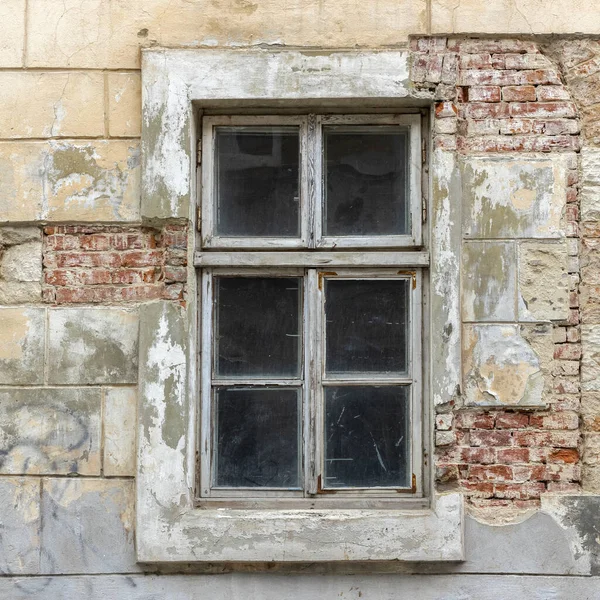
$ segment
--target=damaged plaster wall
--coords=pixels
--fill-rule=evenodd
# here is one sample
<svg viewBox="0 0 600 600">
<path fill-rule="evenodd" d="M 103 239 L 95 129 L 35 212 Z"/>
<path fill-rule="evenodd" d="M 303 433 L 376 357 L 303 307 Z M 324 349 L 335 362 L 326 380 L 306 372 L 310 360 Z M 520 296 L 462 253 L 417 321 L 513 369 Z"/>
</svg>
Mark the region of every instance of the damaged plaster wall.
<svg viewBox="0 0 600 600">
<path fill-rule="evenodd" d="M 600 264 L 598 260 L 600 201 L 600 45 L 594 37 L 600 24 L 600 8 L 580 0 L 497 2 L 484 5 L 473 0 L 293 1 L 228 1 L 146 0 L 143 5 L 122 0 L 4 0 L 0 6 L 0 81 L 4 94 L 0 115 L 0 568 L 0 596 L 19 599 L 102 598 L 370 598 L 380 600 L 407 595 L 438 600 L 452 598 L 593 598 L 599 586 L 600 400 Z M 138 365 L 138 356 L 153 333 L 144 323 L 145 308 L 165 305 L 181 319 L 172 328 L 191 328 L 187 312 L 193 299 L 188 212 L 143 205 L 140 48 L 153 46 L 231 50 L 297 47 L 319 54 L 341 48 L 410 52 L 410 94 L 433 110 L 431 225 L 445 271 L 433 290 L 432 305 L 447 321 L 441 331 L 450 353 L 432 355 L 443 394 L 431 400 L 435 404 L 436 490 L 462 492 L 468 499 L 465 527 L 465 561 L 458 563 L 362 563 L 282 564 L 150 565 L 137 562 L 135 544 L 136 428 L 138 415 L 160 428 L 160 415 L 139 415 L 140 389 L 151 398 L 161 365 Z M 175 422 L 187 418 L 183 405 L 163 407 Z M 188 173 L 185 154 L 169 156 L 172 168 Z M 181 348 L 172 348 L 172 370 L 181 369 Z M 172 452 L 181 455 L 178 436 L 167 437 Z M 408 70 L 398 75 L 399 88 L 409 77 Z"/>
</svg>

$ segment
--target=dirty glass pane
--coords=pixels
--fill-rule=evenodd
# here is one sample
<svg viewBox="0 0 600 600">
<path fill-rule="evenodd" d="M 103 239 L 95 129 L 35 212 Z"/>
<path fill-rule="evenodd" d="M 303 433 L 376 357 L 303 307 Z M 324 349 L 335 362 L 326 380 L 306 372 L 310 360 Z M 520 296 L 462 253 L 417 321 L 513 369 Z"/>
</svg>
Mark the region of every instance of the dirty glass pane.
<svg viewBox="0 0 600 600">
<path fill-rule="evenodd" d="M 221 388 L 216 391 L 216 416 L 215 433 L 216 447 L 214 463 L 214 485 L 223 487 L 273 487 L 298 488 L 300 480 L 300 462 L 299 458 L 300 438 L 300 395 L 298 389 Z"/>
<path fill-rule="evenodd" d="M 299 184 L 299 127 L 217 127 L 215 135 L 215 163 L 216 235 L 228 237 L 241 236 L 245 237 L 266 236 L 295 237 L 300 235 Z"/>
<path fill-rule="evenodd" d="M 215 368 L 218 376 L 295 377 L 300 376 L 301 364 L 301 334 L 302 278 L 294 277 L 215 277 L 216 320 L 215 333 Z"/>
<path fill-rule="evenodd" d="M 374 487 L 378 486 L 409 487 L 411 482 L 409 448 L 409 386 L 336 386 L 325 388 L 325 435 L 324 487 L 330 488 L 351 487 Z"/>
<path fill-rule="evenodd" d="M 358 372 L 369 373 L 408 373 L 409 308 L 409 281 L 405 279 L 387 280 L 345 280 L 327 279 L 325 312 L 326 320 L 326 372 L 330 374 Z"/>
<path fill-rule="evenodd" d="M 408 129 L 396 127 L 356 126 L 349 127 L 324 127 L 325 182 L 324 191 L 325 198 L 323 230 L 325 235 L 333 236 L 400 235 L 409 233 L 409 172 L 408 161 L 409 154 Z"/>
</svg>

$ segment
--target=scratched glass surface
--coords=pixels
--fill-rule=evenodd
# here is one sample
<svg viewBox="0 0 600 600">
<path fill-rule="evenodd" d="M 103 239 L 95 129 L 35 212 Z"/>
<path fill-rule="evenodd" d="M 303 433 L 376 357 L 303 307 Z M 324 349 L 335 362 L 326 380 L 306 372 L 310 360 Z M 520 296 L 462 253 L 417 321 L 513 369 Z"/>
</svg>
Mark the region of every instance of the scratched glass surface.
<svg viewBox="0 0 600 600">
<path fill-rule="evenodd" d="M 324 234 L 331 236 L 400 235 L 409 233 L 408 129 L 397 127 L 355 126 L 333 126 L 324 128 L 324 141 L 325 173 L 324 190 L 325 199 L 323 223 Z"/>
<path fill-rule="evenodd" d="M 216 318 L 215 345 L 215 368 L 217 376 L 245 377 L 298 377 L 301 370 L 301 334 L 302 278 L 294 277 L 215 277 Z"/>
<path fill-rule="evenodd" d="M 409 386 L 335 386 L 325 388 L 325 434 L 324 488 L 360 487 L 410 487 L 409 428 Z"/>
<path fill-rule="evenodd" d="M 216 234 L 225 237 L 252 237 L 261 236 L 298 237 L 300 232 L 299 185 L 299 127 L 216 127 L 215 160 Z"/>
<path fill-rule="evenodd" d="M 300 390 L 285 388 L 275 389 L 261 388 L 221 388 L 216 391 L 216 450 L 214 462 L 214 485 L 220 487 L 261 487 L 298 488 L 301 477 L 299 456 L 300 440 Z"/>
<path fill-rule="evenodd" d="M 405 279 L 387 280 L 360 280 L 326 279 L 326 371 L 329 374 L 367 373 L 406 374 L 408 369 L 409 281 Z"/>
</svg>

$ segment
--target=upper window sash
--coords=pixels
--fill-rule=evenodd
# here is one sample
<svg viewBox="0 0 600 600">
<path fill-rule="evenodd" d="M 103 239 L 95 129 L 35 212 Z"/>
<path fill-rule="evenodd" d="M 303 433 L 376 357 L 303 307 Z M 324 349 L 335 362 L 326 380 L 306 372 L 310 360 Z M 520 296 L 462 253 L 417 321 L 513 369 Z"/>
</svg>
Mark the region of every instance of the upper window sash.
<svg viewBox="0 0 600 600">
<path fill-rule="evenodd" d="M 310 115 L 301 116 L 209 116 L 202 119 L 202 168 L 201 221 L 202 247 L 208 249 L 308 249 L 413 247 L 422 245 L 421 211 L 422 207 L 421 176 L 421 116 L 417 114 L 395 115 Z M 272 126 L 274 139 L 288 135 L 286 158 L 291 156 L 291 133 L 295 127 L 298 132 L 298 235 L 241 235 L 219 232 L 219 196 L 219 153 L 217 135 L 226 136 L 227 132 L 252 134 L 252 126 L 258 129 Z M 330 156 L 338 156 L 340 160 L 352 160 L 351 152 L 343 157 L 344 144 L 340 142 L 339 136 L 356 134 L 364 138 L 371 134 L 397 134 L 406 136 L 403 162 L 397 168 L 405 170 L 405 191 L 406 209 L 404 234 L 374 234 L 358 235 L 352 232 L 328 232 L 325 222 L 327 215 L 327 150 L 330 144 Z M 332 198 L 332 204 L 339 203 L 339 198 Z M 343 181 L 342 174 L 337 175 Z"/>
</svg>

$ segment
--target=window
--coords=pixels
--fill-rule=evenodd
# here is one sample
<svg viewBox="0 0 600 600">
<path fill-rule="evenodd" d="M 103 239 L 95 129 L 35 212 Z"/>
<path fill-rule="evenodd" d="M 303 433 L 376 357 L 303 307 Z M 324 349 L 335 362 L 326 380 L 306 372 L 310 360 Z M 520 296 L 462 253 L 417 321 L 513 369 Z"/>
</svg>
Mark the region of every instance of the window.
<svg viewBox="0 0 600 600">
<path fill-rule="evenodd" d="M 464 503 L 461 493 L 433 489 L 427 453 L 433 406 L 452 402 L 461 379 L 459 284 L 460 234 L 460 185 L 458 156 L 442 148 L 435 148 L 421 170 L 418 109 L 426 100 L 409 82 L 409 52 L 401 49 L 318 52 L 288 49 L 169 49 L 152 47 L 142 52 L 143 105 L 141 215 L 144 222 L 188 222 L 203 229 L 189 250 L 188 295 L 184 306 L 167 299 L 140 305 L 138 448 L 136 480 L 136 549 L 138 561 L 165 563 L 380 561 L 455 561 L 464 559 Z M 413 356 L 409 384 L 416 400 L 415 385 L 423 387 L 415 410 L 422 410 L 423 446 L 411 458 L 417 493 L 397 486 L 400 476 L 388 487 L 327 488 L 327 493 L 309 495 L 305 478 L 317 470 L 318 437 L 323 425 L 309 420 L 329 388 L 365 383 L 365 387 L 399 387 L 403 381 L 379 381 L 373 371 L 365 373 L 364 381 L 350 381 L 334 370 L 334 381 L 317 386 L 318 365 L 307 371 L 307 356 L 327 360 L 327 336 L 315 324 L 327 322 L 320 310 L 331 310 L 329 299 L 347 298 L 347 291 L 334 285 L 385 284 L 408 287 L 412 303 L 407 310 L 422 310 L 425 331 L 435 331 L 434 339 L 410 332 L 410 344 L 421 343 L 426 375 L 419 383 Z M 230 488 L 210 485 L 208 498 L 198 488 L 198 454 L 210 456 L 210 447 L 200 447 L 200 398 L 209 402 L 221 379 L 231 377 L 232 396 L 222 395 L 223 423 L 232 430 L 239 395 L 257 388 L 301 388 L 299 400 L 282 401 L 281 412 L 298 402 L 303 436 L 297 463 L 301 469 L 301 489 Z M 212 306 L 201 320 L 202 302 L 218 293 L 231 294 L 237 284 L 253 284 L 261 277 L 274 287 L 284 278 L 299 278 L 297 327 L 301 330 L 301 378 L 286 373 L 283 387 L 263 375 L 267 357 L 261 357 L 261 373 L 233 377 L 228 364 L 212 386 L 212 358 L 208 358 L 209 378 L 198 372 L 201 340 L 213 357 L 213 330 L 220 325 Z M 337 209 L 344 196 L 324 196 L 321 181 L 358 184 L 339 173 L 357 157 L 340 157 L 350 146 L 336 139 L 352 127 L 396 127 L 409 127 L 410 193 L 403 206 L 407 212 L 388 213 L 363 236 L 349 221 L 336 222 L 336 216 L 358 214 Z M 216 171 L 207 167 L 215 157 L 211 131 L 219 127 L 269 127 L 271 140 L 242 141 L 248 163 L 274 173 L 275 164 L 255 156 L 257 145 L 286 165 L 298 145 L 298 183 L 293 172 L 280 172 L 255 200 L 284 196 L 293 202 L 277 207 L 288 228 L 272 235 L 273 211 L 253 212 L 241 219 L 234 195 L 213 206 L 214 195 L 202 194 L 196 174 L 196 147 L 203 151 L 202 173 L 211 179 Z M 309 112 L 316 105 L 351 111 L 404 111 L 405 117 L 369 116 L 364 120 L 334 116 L 215 117 L 217 111 L 249 110 Z M 248 188 L 250 172 L 237 174 L 229 161 L 238 142 L 231 136 L 220 146 L 226 170 L 232 171 L 220 185 L 231 185 L 235 176 L 243 177 L 242 193 Z M 432 196 L 426 230 L 420 233 L 419 169 Z M 259 400 L 247 393 L 244 402 L 254 407 L 254 423 L 262 418 Z M 197 145 L 201 111 L 212 111 L 203 126 L 204 141 Z M 202 411 L 205 442 L 214 418 Z M 277 366 L 293 364 L 292 355 L 276 355 Z M 417 447 L 414 435 L 418 414 L 411 412 L 411 443 Z M 329 155 L 321 156 L 329 134 L 332 141 Z M 209 204 L 198 212 L 196 197 Z M 211 295 L 197 288 L 211 283 Z M 208 274 L 194 279 L 192 268 Z M 417 461 L 423 459 L 421 482 Z M 216 189 L 204 181 L 203 191 Z M 297 185 L 299 195 L 286 191 Z M 346 310 L 337 302 L 338 314 Z"/>
<path fill-rule="evenodd" d="M 371 506 L 403 495 L 423 496 L 423 389 L 422 338 L 423 268 L 428 266 L 422 243 L 421 148 L 420 115 L 309 115 L 301 116 L 208 116 L 202 120 L 202 247 L 195 262 L 201 269 L 201 404 L 199 496 L 201 500 L 299 498 L 368 499 Z"/>
</svg>

